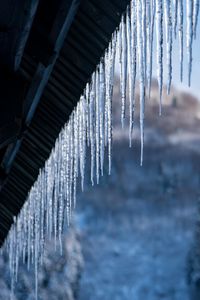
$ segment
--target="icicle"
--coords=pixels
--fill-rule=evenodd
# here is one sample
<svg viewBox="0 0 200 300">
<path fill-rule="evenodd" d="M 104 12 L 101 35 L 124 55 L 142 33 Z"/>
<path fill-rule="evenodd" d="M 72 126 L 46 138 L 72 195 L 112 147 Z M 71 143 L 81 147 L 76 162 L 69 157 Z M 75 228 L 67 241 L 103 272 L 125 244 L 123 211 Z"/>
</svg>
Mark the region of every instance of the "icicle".
<svg viewBox="0 0 200 300">
<path fill-rule="evenodd" d="M 156 0 L 156 22 L 157 50 L 157 71 L 159 90 L 159 98 L 160 100 L 159 113 L 161 116 L 162 110 L 162 98 L 163 80 L 163 7 L 162 0 Z"/>
<path fill-rule="evenodd" d="M 155 4 L 155 0 L 151 0 L 149 6 L 149 14 L 148 12 L 149 17 L 148 19 L 149 23 L 147 27 L 147 46 L 148 56 L 147 54 L 148 60 L 148 71 L 147 75 L 148 87 L 148 98 L 150 99 L 151 88 L 152 76 L 152 71 L 153 53 L 153 49 L 154 33 L 154 29 L 155 11 L 156 6 Z"/>
<path fill-rule="evenodd" d="M 105 58 L 105 65 L 104 70 L 105 86 L 105 92 L 104 90 L 105 95 L 105 99 L 104 103 L 105 107 L 104 112 L 104 144 L 106 148 L 108 145 L 108 114 L 107 99 L 108 93 L 107 82 L 107 78 L 106 74 L 107 70 L 107 60 L 108 60 L 107 56 L 107 52 L 106 51 Z"/>
<path fill-rule="evenodd" d="M 102 62 L 100 62 L 99 69 L 99 89 L 98 91 L 99 95 L 99 99 L 100 117 L 100 162 L 101 174 L 103 177 L 104 154 L 104 146 L 105 148 L 104 141 L 104 110 L 105 100 L 104 102 L 105 96 L 105 76 L 104 63 Z"/>
<path fill-rule="evenodd" d="M 10 236 L 10 241 L 9 264 L 10 269 L 11 283 L 11 292 L 10 299 L 13 300 L 14 296 L 14 270 L 15 266 L 14 264 L 15 252 L 16 236 L 16 225 L 15 227 L 16 221 L 16 217 L 14 217 L 13 229 L 10 233 L 9 238 Z"/>
<path fill-rule="evenodd" d="M 167 87 L 167 94 L 171 93 L 170 92 L 172 76 L 172 26 L 171 7 L 171 0 L 166 0 L 164 1 L 165 13 L 165 18 L 166 34 L 166 38 L 167 56 L 167 70 L 168 74 Z"/>
<path fill-rule="evenodd" d="M 76 190 L 77 186 L 78 168 L 78 129 L 77 114 L 77 110 L 76 110 L 73 115 L 73 119 L 74 135 L 74 165 L 73 182 L 73 193 L 74 209 L 76 205 Z M 90 125 L 89 126 L 90 128 Z"/>
<path fill-rule="evenodd" d="M 59 204 L 57 205 L 59 206 L 58 213 L 58 236 L 59 242 L 60 252 L 62 255 L 62 230 L 63 226 L 64 208 L 64 193 L 65 175 L 65 168 L 64 161 L 65 155 L 64 157 L 65 149 L 63 143 L 64 134 L 63 130 L 62 130 L 58 138 L 59 150 L 59 155 L 58 153 L 59 159 L 58 157 L 60 169 L 59 167 L 60 173 L 59 191 L 58 200 Z M 76 138 L 75 141 L 73 142 L 76 142 Z"/>
<path fill-rule="evenodd" d="M 173 25 L 174 36 L 176 40 L 177 30 L 177 22 L 178 8 L 178 0 L 173 0 L 174 4 L 174 10 L 173 23 L 174 27 Z"/>
<path fill-rule="evenodd" d="M 63 128 L 59 136 L 60 152 L 60 180 L 59 199 L 59 216 L 58 227 L 59 234 L 58 232 L 59 237 L 59 241 L 60 251 L 62 254 L 62 234 L 63 222 L 64 212 L 65 204 L 64 206 L 65 194 L 64 190 L 65 178 L 65 146 L 63 142 L 64 140 L 64 130 Z"/>
<path fill-rule="evenodd" d="M 67 220 L 67 224 L 69 227 L 70 221 L 70 208 L 69 193 L 70 187 L 69 189 L 70 181 L 70 140 L 70 133 L 71 127 L 70 129 L 70 124 L 69 122 L 67 127 L 66 125 L 65 135 L 66 151 L 66 204 Z M 82 136 L 81 111 L 79 110 L 79 140 L 80 158 L 80 169 L 81 181 L 82 179 Z M 80 109 L 80 104 L 79 102 L 78 108 Z"/>
<path fill-rule="evenodd" d="M 129 85 L 129 146 L 131 147 L 132 142 L 132 138 L 133 120 L 133 106 L 134 88 L 134 76 L 133 71 L 134 73 L 133 66 L 134 66 L 133 61 L 134 49 L 133 47 L 131 25 L 131 14 L 133 13 L 133 9 L 132 6 L 130 9 L 128 6 L 127 13 L 126 27 L 127 33 L 127 46 L 128 66 L 128 71 L 129 77 L 128 75 Z M 131 3 L 131 7 L 133 4 L 131 1 Z"/>
<path fill-rule="evenodd" d="M 58 163 L 59 159 L 58 154 L 58 144 L 56 140 L 56 142 L 54 152 L 54 164 L 55 172 L 54 177 L 55 175 L 54 182 L 54 186 L 53 203 L 53 214 L 54 236 L 54 245 L 56 251 L 57 239 L 57 228 L 58 210 L 58 204 L 59 186 L 60 179 L 59 176 L 59 168 Z"/>
<path fill-rule="evenodd" d="M 90 116 L 90 135 L 91 153 L 91 182 L 93 186 L 94 184 L 94 172 L 95 154 L 95 143 L 94 136 L 95 138 L 94 129 L 94 110 L 95 92 L 95 81 L 96 83 L 95 77 L 95 73 L 93 73 L 91 86 L 90 95 L 90 102 L 89 106 Z"/>
<path fill-rule="evenodd" d="M 33 196 L 34 197 L 33 200 L 35 205 L 34 206 L 34 212 L 35 216 L 34 221 L 34 256 L 35 274 L 35 299 L 37 300 L 38 298 L 38 270 L 39 252 L 39 245 L 40 241 L 39 230 L 39 216 L 40 212 L 39 208 L 40 202 L 40 194 L 39 196 L 40 191 L 36 184 L 36 186 L 34 187 Z"/>
<path fill-rule="evenodd" d="M 22 256 L 23 263 L 25 263 L 25 259 L 27 251 L 27 237 L 28 233 L 27 228 L 27 221 L 28 223 L 27 218 L 28 213 L 27 210 L 27 202 L 25 202 L 22 212 L 23 212 L 23 229 L 22 229 L 24 237 L 23 236 L 23 241 Z M 44 230 L 44 227 L 43 228 Z"/>
<path fill-rule="evenodd" d="M 141 144 L 141 158 L 140 162 L 142 166 L 143 162 L 143 155 L 144 137 L 144 115 L 145 95 L 145 77 L 143 55 L 144 55 L 143 46 L 144 46 L 143 41 L 144 36 L 143 33 L 143 26 L 140 25 L 143 24 L 142 4 L 143 0 L 139 0 L 138 2 L 137 9 L 137 28 L 138 48 L 138 56 L 139 72 L 139 76 L 140 96 L 140 124 Z"/>
<path fill-rule="evenodd" d="M 108 172 L 109 176 L 111 173 L 111 169 L 112 151 L 112 100 L 113 90 L 114 76 L 115 58 L 117 39 L 116 33 L 115 35 L 114 33 L 112 43 L 110 43 L 109 47 L 105 56 L 105 90 L 106 90 L 105 94 L 105 98 L 106 104 L 105 103 L 106 109 L 106 120 L 105 122 L 107 123 L 105 127 L 107 129 L 108 145 Z"/>
<path fill-rule="evenodd" d="M 178 0 L 178 19 L 179 35 L 179 52 L 180 68 L 180 77 L 181 83 L 183 80 L 183 0 Z"/>
<path fill-rule="evenodd" d="M 90 144 L 90 129 L 89 114 L 89 85 L 87 82 L 86 87 L 84 93 L 85 93 L 84 98 L 85 96 L 86 105 L 85 109 L 86 117 L 86 135 L 87 145 L 89 148 Z"/>
<path fill-rule="evenodd" d="M 110 65 L 110 97 L 112 101 L 113 95 L 114 78 L 115 76 L 115 63 L 116 55 L 117 39 L 117 35 L 115 32 L 112 37 L 112 40 L 110 46 L 111 44 L 111 48 Z"/>
<path fill-rule="evenodd" d="M 15 282 L 17 282 L 18 275 L 19 259 L 20 252 L 21 236 L 20 237 L 21 233 L 21 218 L 18 218 L 16 222 L 16 242 L 15 247 L 16 245 L 15 252 L 15 271 L 14 269 Z"/>
<path fill-rule="evenodd" d="M 44 250 L 45 242 L 45 210 L 46 202 L 45 204 L 46 195 L 45 190 L 46 192 L 45 185 L 45 177 L 44 170 L 42 170 L 39 175 L 41 182 L 41 207 L 40 224 L 40 234 L 41 240 L 40 238 L 41 248 L 41 264 L 43 261 Z"/>
<path fill-rule="evenodd" d="M 131 5 L 131 11 L 130 15 L 131 19 L 131 45 L 132 51 L 131 49 L 132 54 L 130 59 L 131 65 L 131 73 L 129 74 L 130 78 L 129 84 L 131 85 L 130 98 L 130 108 L 129 114 L 130 112 L 129 129 L 129 146 L 133 145 L 132 144 L 132 135 L 134 118 L 135 104 L 135 95 L 136 69 L 137 63 L 136 65 L 137 57 L 137 15 L 136 4 L 134 0 L 132 0 Z"/>
<path fill-rule="evenodd" d="M 46 181 L 47 185 L 47 200 L 48 198 L 47 204 L 47 208 L 48 216 L 47 221 L 48 219 L 47 227 L 49 239 L 50 238 L 52 237 L 53 229 L 53 193 L 54 187 L 53 182 L 54 176 L 53 178 L 54 172 L 54 159 L 52 154 L 47 162 L 47 177 Z"/>
<path fill-rule="evenodd" d="M 99 72 L 100 71 L 96 70 L 96 74 L 95 79 L 96 79 L 95 86 L 95 113 L 96 111 L 95 120 L 96 120 L 95 125 L 95 131 L 96 149 L 96 180 L 98 185 L 99 183 L 99 178 L 100 160 L 100 119 L 99 112 L 100 114 L 99 99 Z"/>
<path fill-rule="evenodd" d="M 73 147 L 71 142 L 72 134 L 71 117 L 70 118 L 68 124 L 67 142 L 68 144 L 67 150 L 68 156 L 67 176 L 67 206 L 68 222 L 68 226 L 70 225 L 71 221 L 72 211 L 71 192 L 71 186 L 72 172 L 71 167 L 72 169 L 71 151 L 73 151 L 71 148 Z M 82 189 L 83 191 L 84 173 L 84 168 L 83 155 L 84 151 L 83 148 L 83 144 L 82 147 L 82 152 L 81 154 L 82 158 L 81 158 L 82 160 L 80 164 L 81 168 L 81 172 L 80 170 L 81 176 Z M 83 134 L 83 132 L 80 133 Z M 82 118 L 82 113 L 81 116 Z M 83 128 L 82 126 L 81 128 Z"/>
<path fill-rule="evenodd" d="M 194 0 L 193 9 L 193 31 L 194 39 L 196 39 L 196 33 L 197 29 L 198 17 L 199 11 L 200 1 L 198 0 Z"/>
<path fill-rule="evenodd" d="M 147 69 L 147 57 L 146 59 L 147 51 L 146 47 L 147 43 L 147 33 L 146 18 L 147 12 L 146 1 L 148 0 L 143 0 L 142 3 L 142 31 L 143 47 L 143 63 L 144 77 L 144 81 L 146 86 Z"/>
<path fill-rule="evenodd" d="M 125 115 L 126 103 L 126 95 L 127 77 L 127 39 L 126 30 L 125 15 L 122 15 L 121 28 L 121 32 L 120 36 L 121 40 L 120 43 L 121 43 L 120 50 L 121 50 L 120 57 L 120 69 L 121 79 L 120 77 L 121 88 L 122 102 L 121 119 L 122 129 L 124 126 Z"/>
<path fill-rule="evenodd" d="M 109 176 L 111 173 L 111 169 L 112 153 L 112 98 L 109 97 L 107 100 L 108 100 L 107 104 L 108 114 L 108 160 L 109 158 L 108 167 L 109 165 L 108 170 L 109 170 L 108 172 Z"/>
<path fill-rule="evenodd" d="M 67 207 L 66 207 L 68 203 L 67 200 L 68 187 L 67 184 L 68 184 L 67 179 L 67 163 L 68 159 L 67 154 L 68 151 L 66 127 L 65 125 L 61 132 L 60 143 L 61 141 L 61 147 L 60 151 L 61 151 L 62 158 L 61 162 L 62 162 L 60 169 L 61 174 L 60 179 L 61 180 L 60 185 L 60 202 L 61 207 L 59 213 L 59 218 L 61 218 L 62 214 L 64 217 L 64 213 L 66 209 L 67 211 L 67 217 L 68 215 L 68 211 Z M 59 224 L 59 241 L 61 247 L 61 232 L 63 223 L 60 219 Z"/>
<path fill-rule="evenodd" d="M 80 156 L 80 168 L 81 178 L 81 182 L 82 192 L 84 189 L 84 181 L 85 165 L 86 139 L 86 121 L 85 116 L 86 118 L 85 109 L 85 98 L 81 96 L 81 100 L 79 104 L 79 138 Z"/>
<path fill-rule="evenodd" d="M 74 151 L 74 137 L 73 118 L 73 114 L 70 118 L 70 141 L 69 139 L 70 145 L 70 181 L 69 194 L 70 212 L 70 220 L 72 219 L 72 215 L 73 209 L 72 205 L 73 199 L 72 200 L 73 194 L 73 189 L 74 163 L 73 155 Z M 85 119 L 82 121 L 84 121 L 83 134 L 83 177 L 84 179 L 85 169 L 85 164 L 86 140 L 87 139 L 86 132 L 86 111 L 84 108 L 85 113 L 84 114 Z M 84 184 L 84 180 L 83 178 L 83 182 Z M 85 103 L 84 104 L 85 106 Z"/>
<path fill-rule="evenodd" d="M 188 83 L 189 87 L 191 84 L 191 80 L 192 64 L 192 51 L 193 33 L 193 18 L 192 20 L 193 12 L 193 1 L 189 0 L 187 0 L 187 31 L 186 36 L 187 46 L 188 64 Z"/>
<path fill-rule="evenodd" d="M 27 217 L 28 221 L 28 235 L 27 250 L 28 254 L 27 263 L 28 270 L 30 269 L 31 251 L 30 252 L 31 248 L 31 216 L 30 205 L 30 201 L 28 201 L 28 219 Z"/>
<path fill-rule="evenodd" d="M 105 70 L 106 80 L 106 103 L 107 117 L 106 122 L 107 120 L 107 125 L 106 127 L 108 131 L 107 130 L 108 142 L 108 173 L 110 176 L 111 172 L 111 165 L 112 147 L 112 100 L 110 96 L 110 91 L 111 67 L 111 47 L 110 45 L 106 56 L 106 61 L 105 66 L 106 66 Z"/>
</svg>

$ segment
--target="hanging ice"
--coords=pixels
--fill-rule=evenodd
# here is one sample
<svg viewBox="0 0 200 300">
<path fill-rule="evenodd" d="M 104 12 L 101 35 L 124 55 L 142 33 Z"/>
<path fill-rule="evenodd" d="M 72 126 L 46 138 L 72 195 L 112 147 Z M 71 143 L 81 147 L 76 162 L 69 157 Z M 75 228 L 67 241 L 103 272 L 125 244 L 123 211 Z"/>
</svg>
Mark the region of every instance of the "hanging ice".
<svg viewBox="0 0 200 300">
<path fill-rule="evenodd" d="M 174 17 L 173 22 L 173 26 L 174 36 L 176 39 L 177 31 L 177 23 L 178 9 L 178 0 L 173 0 L 174 4 L 174 14 L 172 15 L 174 15 L 173 19 Z"/>
<path fill-rule="evenodd" d="M 193 1 L 189 0 L 187 0 L 187 9 L 186 7 L 187 13 L 187 30 L 186 34 L 187 46 L 188 66 L 188 84 L 189 86 L 191 85 L 191 81 L 192 63 L 192 52 L 193 34 Z"/>
<path fill-rule="evenodd" d="M 112 148 L 112 102 L 116 46 L 118 45 L 120 66 L 120 86 L 122 98 L 121 118 L 122 126 L 124 125 L 126 106 L 126 99 L 129 98 L 129 144 L 132 145 L 132 136 L 136 98 L 136 80 L 138 81 L 139 89 L 141 148 L 141 165 L 143 161 L 145 98 L 149 100 L 150 96 L 153 66 L 156 65 L 160 100 L 160 114 L 161 110 L 163 85 L 163 76 L 166 65 L 167 77 L 167 91 L 170 92 L 173 61 L 172 62 L 173 39 L 178 34 L 179 45 L 180 75 L 181 81 L 183 77 L 183 59 L 184 47 L 187 51 L 188 67 L 188 84 L 191 84 L 192 60 L 192 49 L 193 41 L 196 36 L 199 11 L 199 0 L 132 0 L 123 15 L 118 29 L 114 32 L 110 43 L 91 77 L 91 81 L 87 83 L 79 102 L 62 130 L 48 159 L 45 164 L 44 168 L 40 170 L 38 178 L 29 193 L 27 200 L 18 217 L 14 218 L 12 227 L 3 248 L 9 253 L 9 267 L 11 275 L 11 300 L 13 295 L 15 282 L 17 278 L 20 257 L 27 262 L 27 267 L 34 266 L 35 272 L 36 300 L 38 293 L 38 269 L 43 260 L 46 238 L 54 236 L 56 247 L 58 239 L 62 254 L 62 232 L 65 215 L 69 224 L 72 217 L 72 211 L 76 204 L 76 192 L 78 179 L 80 175 L 82 190 L 84 186 L 86 163 L 86 157 L 90 151 L 90 163 L 91 183 L 94 184 L 96 178 L 97 184 L 104 172 L 104 162 L 106 158 L 104 153 L 108 153 L 108 173 L 111 174 Z M 154 38 L 156 42 L 156 62 L 153 61 Z M 164 62 L 164 53 L 166 53 L 166 64 Z M 127 82 L 128 84 L 128 98 L 127 95 Z"/>
<path fill-rule="evenodd" d="M 105 117 L 104 113 L 105 99 L 105 73 L 104 62 L 100 62 L 99 69 L 99 106 L 100 112 L 99 110 L 100 116 L 100 161 L 101 175 L 103 176 L 104 155 L 104 143 L 105 145 L 104 136 L 104 127 L 105 121 L 104 117 Z"/>
<path fill-rule="evenodd" d="M 136 12 L 137 14 L 136 8 L 136 4 L 134 0 L 132 0 L 130 6 L 130 12 L 128 9 L 127 16 L 127 29 L 128 51 L 128 64 L 129 86 L 129 145 L 131 148 L 132 144 L 132 135 L 134 119 L 135 101 L 135 91 L 136 69 L 136 58 L 137 50 L 136 52 L 137 46 L 137 32 L 136 19 L 137 21 Z"/>
<path fill-rule="evenodd" d="M 156 8 L 155 4 L 155 0 L 149 0 L 151 1 L 147 1 L 147 75 L 148 93 L 148 98 L 150 98 L 151 87 L 152 73 L 152 64 L 153 56 L 152 58 L 153 53 L 153 49 L 154 33 L 154 28 L 155 12 L 155 8 Z"/>
<path fill-rule="evenodd" d="M 165 12 L 165 17 L 166 35 L 166 43 L 167 61 L 167 83 L 167 93 L 169 94 L 170 92 L 172 76 L 172 25 L 171 6 L 171 0 L 164 0 Z"/>
<path fill-rule="evenodd" d="M 199 11 L 200 1 L 198 0 L 194 0 L 193 9 L 193 29 L 194 39 L 196 39 L 196 33 L 197 29 L 198 17 Z"/>
<path fill-rule="evenodd" d="M 120 59 L 120 72 L 121 86 L 122 104 L 121 119 L 122 127 L 124 127 L 125 112 L 126 106 L 126 96 L 127 76 L 127 42 L 126 23 L 126 17 L 127 16 L 123 15 L 120 27 L 119 44 L 120 42 L 120 51 L 119 55 Z"/>
<path fill-rule="evenodd" d="M 179 32 L 179 51 L 180 55 L 179 53 L 180 61 L 180 80 L 183 81 L 183 0 L 178 0 L 178 22 L 179 26 L 178 24 L 179 30 L 178 28 Z"/>
<path fill-rule="evenodd" d="M 159 112 L 161 116 L 162 101 L 162 97 L 163 81 L 163 5 L 162 0 L 156 0 L 156 28 L 157 46 L 157 74 L 158 78 L 159 92 L 160 101 Z"/>
</svg>

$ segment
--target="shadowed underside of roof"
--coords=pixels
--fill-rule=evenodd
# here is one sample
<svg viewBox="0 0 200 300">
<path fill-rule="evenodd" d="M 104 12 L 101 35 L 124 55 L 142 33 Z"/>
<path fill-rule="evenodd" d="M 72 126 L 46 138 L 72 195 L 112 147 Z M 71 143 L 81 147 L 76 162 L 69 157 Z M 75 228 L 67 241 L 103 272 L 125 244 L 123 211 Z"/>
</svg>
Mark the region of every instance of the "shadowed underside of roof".
<svg viewBox="0 0 200 300">
<path fill-rule="evenodd" d="M 64 42 L 61 42 L 62 27 L 59 23 L 63 16 L 64 9 L 60 10 L 57 18 L 51 13 L 46 13 L 56 11 L 56 4 L 49 5 L 43 0 L 39 5 L 29 38 L 23 55 L 21 65 L 16 75 L 21 85 L 20 92 L 23 92 L 22 123 L 16 138 L 1 150 L 1 170 L 4 174 L 4 178 L 0 193 L 0 244 L 2 244 L 13 222 L 13 217 L 18 214 L 26 199 L 28 193 L 50 153 L 57 137 L 62 127 L 67 121 L 93 71 L 98 63 L 110 40 L 112 34 L 118 25 L 129 1 L 121 0 L 104 1 L 90 0 L 73 1 L 74 7 L 67 8 L 70 12 L 65 19 L 69 21 L 67 26 Z M 52 20 L 56 30 L 48 31 L 48 27 Z M 68 1 L 60 1 L 63 6 Z M 53 48 L 52 40 L 57 40 Z M 58 31 L 59 33 L 55 38 L 54 33 Z"/>
</svg>

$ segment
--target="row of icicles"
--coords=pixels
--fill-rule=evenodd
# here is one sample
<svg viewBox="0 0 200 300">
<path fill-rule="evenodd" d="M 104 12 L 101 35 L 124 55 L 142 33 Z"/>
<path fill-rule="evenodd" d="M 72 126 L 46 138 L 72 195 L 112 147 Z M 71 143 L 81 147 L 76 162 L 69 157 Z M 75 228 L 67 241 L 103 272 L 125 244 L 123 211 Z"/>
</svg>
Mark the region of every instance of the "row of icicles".
<svg viewBox="0 0 200 300">
<path fill-rule="evenodd" d="M 165 65 L 167 69 L 167 90 L 169 94 L 172 77 L 172 51 L 174 38 L 178 35 L 180 64 L 180 79 L 183 80 L 183 61 L 184 47 L 187 51 L 188 71 L 188 85 L 191 81 L 192 61 L 192 45 L 197 33 L 197 26 L 199 7 L 199 0 L 132 0 L 126 12 L 122 17 L 119 27 L 113 35 L 110 44 L 85 89 L 77 105 L 56 141 L 55 146 L 29 193 L 28 198 L 17 218 L 14 218 L 14 222 L 3 248 L 8 252 L 12 286 L 11 299 L 13 298 L 14 285 L 17 280 L 20 257 L 27 263 L 28 269 L 33 265 L 35 270 L 35 296 L 38 300 L 38 269 L 43 260 L 46 239 L 53 236 L 56 245 L 58 241 L 62 253 L 62 235 L 63 223 L 66 215 L 69 224 L 76 201 L 77 178 L 80 174 L 82 188 L 83 190 L 85 173 L 86 153 L 90 147 L 91 177 L 92 185 L 99 180 L 104 171 L 104 150 L 108 159 L 108 171 L 110 175 L 111 169 L 112 145 L 112 103 L 113 85 L 115 70 L 115 58 L 119 56 L 121 97 L 122 98 L 121 121 L 123 127 L 125 118 L 126 98 L 129 98 L 129 138 L 131 147 L 134 121 L 135 99 L 135 93 L 136 79 L 139 83 L 140 95 L 140 122 L 141 144 L 141 165 L 143 161 L 144 129 L 144 117 L 145 99 L 150 97 L 153 64 L 153 52 L 156 47 L 157 78 L 159 87 L 160 103 L 160 114 L 161 112 L 163 81 L 163 70 Z M 166 51 L 166 64 L 163 63 L 164 55 L 162 50 Z"/>
</svg>

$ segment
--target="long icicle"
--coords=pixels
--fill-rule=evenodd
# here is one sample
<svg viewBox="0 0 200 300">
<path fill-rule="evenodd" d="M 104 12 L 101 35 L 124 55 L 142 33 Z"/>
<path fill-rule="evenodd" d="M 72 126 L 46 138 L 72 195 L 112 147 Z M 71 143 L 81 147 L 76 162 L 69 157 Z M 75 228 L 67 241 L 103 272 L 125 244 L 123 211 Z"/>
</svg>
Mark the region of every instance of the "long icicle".
<svg viewBox="0 0 200 300">
<path fill-rule="evenodd" d="M 99 100 L 100 106 L 99 104 L 100 110 L 100 161 L 101 175 L 103 176 L 104 158 L 104 149 L 105 145 L 104 136 L 104 126 L 105 122 L 104 117 L 105 96 L 105 75 L 104 62 L 101 61 L 99 67 Z"/>
<path fill-rule="evenodd" d="M 187 29 L 186 36 L 187 46 L 188 64 L 188 86 L 192 85 L 191 84 L 191 80 L 192 64 L 192 53 L 193 35 L 193 1 L 189 0 L 185 0 L 187 1 L 187 9 L 186 7 L 187 13 Z"/>
<path fill-rule="evenodd" d="M 174 4 L 174 8 L 173 23 L 173 30 L 175 39 L 176 39 L 177 31 L 177 24 L 178 10 L 178 0 L 173 0 Z"/>
<path fill-rule="evenodd" d="M 183 12 L 183 0 L 178 0 L 178 16 L 179 38 L 179 53 L 180 69 L 180 77 L 181 83 L 183 80 Z"/>
<path fill-rule="evenodd" d="M 143 157 L 144 137 L 144 114 L 145 96 L 145 83 L 144 64 L 143 57 L 144 53 L 143 48 L 144 44 L 143 37 L 144 39 L 143 30 L 143 26 L 140 25 L 143 24 L 142 4 L 143 0 L 139 0 L 138 2 L 137 9 L 137 28 L 138 48 L 138 52 L 139 72 L 139 76 L 140 96 L 140 125 L 141 145 L 141 156 L 140 163 L 142 166 L 143 162 Z"/>
<path fill-rule="evenodd" d="M 121 44 L 120 51 L 121 49 L 120 58 L 121 77 L 121 86 L 122 104 L 121 119 L 122 129 L 124 126 L 125 115 L 126 107 L 126 95 L 127 77 L 127 43 L 126 24 L 126 18 L 124 14 L 122 15 L 121 30 Z"/>
<path fill-rule="evenodd" d="M 163 80 L 163 7 L 162 0 L 156 0 L 156 27 L 157 45 L 157 71 L 159 90 L 159 98 L 160 102 L 159 107 L 159 113 L 161 116 L 162 110 L 162 98 Z"/>
<path fill-rule="evenodd" d="M 130 68 L 129 69 L 131 73 L 129 73 L 129 106 L 130 104 L 129 111 L 129 144 L 130 148 L 132 145 L 132 135 L 134 119 L 135 103 L 135 95 L 136 75 L 136 69 L 137 63 L 136 65 L 137 57 L 137 15 L 136 4 L 134 0 L 131 1 L 130 14 L 130 39 L 131 39 L 130 43 L 130 47 L 129 52 L 130 50 L 129 64 L 131 64 Z"/>
<path fill-rule="evenodd" d="M 150 21 L 149 26 L 148 31 L 149 29 L 149 34 L 147 40 L 147 51 L 149 51 L 148 56 L 149 61 L 148 62 L 148 71 L 147 75 L 148 87 L 148 98 L 150 99 L 151 88 L 152 76 L 152 72 L 153 54 L 153 49 L 154 33 L 155 13 L 156 7 L 155 0 L 151 0 L 150 2 L 149 23 Z"/>
<path fill-rule="evenodd" d="M 127 10 L 126 30 L 127 36 L 127 46 L 128 66 L 128 74 L 129 74 L 128 78 L 129 84 L 128 82 L 129 94 L 129 146 L 131 147 L 132 142 L 132 138 L 133 120 L 133 103 L 134 91 L 133 84 L 134 86 L 133 71 L 133 60 L 134 50 L 132 46 L 132 41 L 131 22 L 131 15 L 132 11 L 130 7 L 128 7 Z"/>
<path fill-rule="evenodd" d="M 172 25 L 171 6 L 171 0 L 164 0 L 165 13 L 165 17 L 166 35 L 166 39 L 167 57 L 167 75 L 168 73 L 167 80 L 167 94 L 171 93 L 170 92 L 172 77 Z"/>
<path fill-rule="evenodd" d="M 199 11 L 200 1 L 198 0 L 194 0 L 193 9 L 193 29 L 194 39 L 196 39 L 196 35 L 197 29 L 198 19 Z"/>
</svg>

